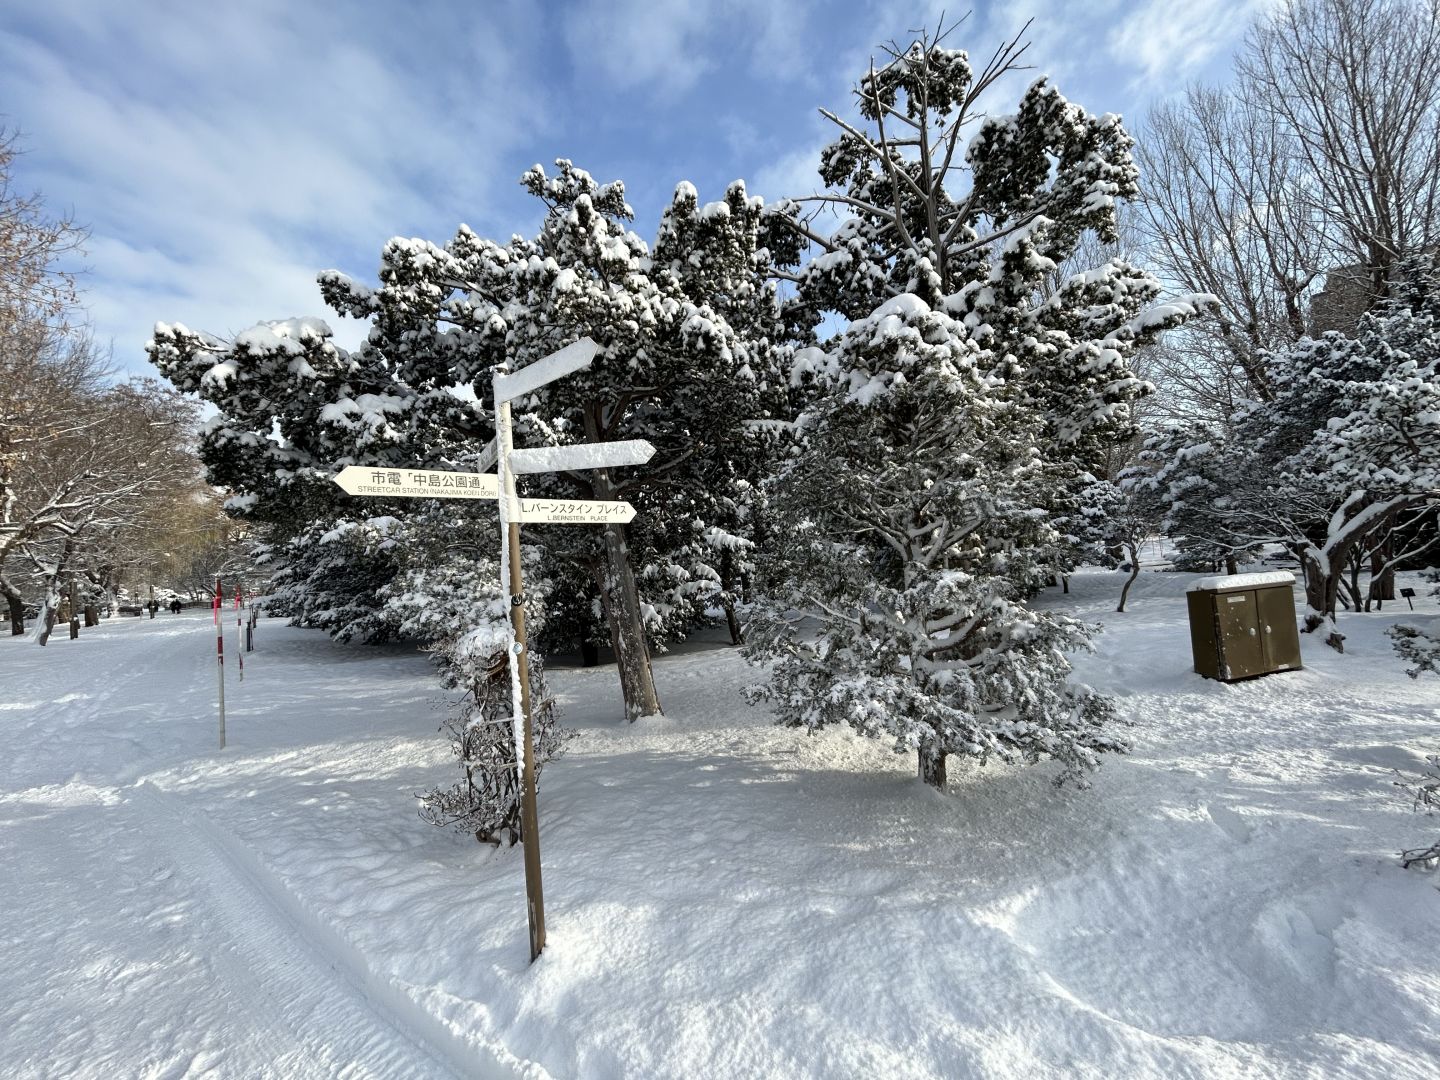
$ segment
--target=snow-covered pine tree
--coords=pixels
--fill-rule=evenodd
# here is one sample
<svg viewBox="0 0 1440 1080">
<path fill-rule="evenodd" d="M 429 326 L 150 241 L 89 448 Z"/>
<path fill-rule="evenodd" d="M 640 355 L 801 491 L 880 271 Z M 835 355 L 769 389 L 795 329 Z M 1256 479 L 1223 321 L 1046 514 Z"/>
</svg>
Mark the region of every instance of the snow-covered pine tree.
<svg viewBox="0 0 1440 1080">
<path fill-rule="evenodd" d="M 770 362 L 770 340 L 756 333 L 754 347 L 727 326 L 727 311 L 758 322 L 776 317 L 774 294 L 761 272 L 767 255 L 755 244 L 762 204 L 734 184 L 723 202 L 700 207 L 691 186 L 682 183 L 661 230 L 658 260 L 632 231 L 622 184 L 601 185 L 566 161 L 556 177 L 532 168 L 522 182 L 547 208 L 539 236 L 498 246 L 463 228 L 444 250 L 421 240 L 393 239 L 383 252 L 378 289 L 330 272 L 320 276 L 330 306 L 373 322 L 367 342 L 353 353 L 336 347 L 325 324 L 310 318 L 263 324 L 227 343 L 180 327 L 157 326 L 151 358 L 176 384 L 213 402 L 221 412 L 205 434 L 202 449 L 214 481 L 236 492 L 234 510 L 271 527 L 276 548 L 371 514 L 406 517 L 409 507 L 349 501 L 327 478 L 345 464 L 466 468 L 490 437 L 488 376 L 502 361 L 517 369 L 586 334 L 604 346 L 595 367 L 516 403 L 518 432 L 531 445 L 646 437 L 662 450 L 649 467 L 612 476 L 602 471 L 531 481 L 528 493 L 630 498 L 642 511 L 637 527 L 552 531 L 544 538 L 551 558 L 575 561 L 597 580 L 620 665 L 627 710 L 631 717 L 658 710 L 645 638 L 683 635 L 711 602 L 726 603 L 730 553 L 742 548 L 747 472 L 721 475 L 721 467 L 734 462 Z M 649 572 L 637 582 L 637 559 Z"/>
<path fill-rule="evenodd" d="M 1174 567 L 1180 571 L 1213 573 L 1223 565 L 1227 572 L 1238 572 L 1239 564 L 1268 541 L 1262 536 L 1245 537 L 1228 527 L 1227 509 L 1237 497 L 1243 500 L 1248 496 L 1238 488 L 1250 479 L 1231 454 L 1230 424 L 1212 420 L 1171 421 L 1160 424 L 1145 439 L 1137 460 L 1148 472 L 1134 482 L 1145 485 L 1162 510 L 1160 530 L 1175 541 Z"/>
<path fill-rule="evenodd" d="M 376 321 L 375 334 L 410 382 L 438 385 L 436 370 L 465 381 L 503 361 L 517 370 L 584 335 L 602 347 L 592 368 L 542 388 L 516 406 L 519 436 L 531 446 L 646 438 L 660 450 L 647 466 L 617 474 L 604 470 L 530 479 L 528 493 L 631 500 L 642 513 L 638 526 L 606 526 L 599 540 L 572 534 L 545 541 L 553 555 L 582 561 L 597 570 L 630 718 L 658 711 L 646 637 L 647 623 L 658 636 L 686 629 L 724 581 L 710 550 L 691 542 L 698 522 L 700 536 L 725 524 L 705 519 L 712 505 L 711 471 L 755 413 L 755 394 L 769 354 L 738 335 L 727 323 L 726 310 L 762 310 L 768 296 L 761 275 L 764 253 L 755 243 L 762 205 L 734 184 L 722 203 L 700 207 L 690 184 L 679 185 L 654 255 L 628 225 L 633 216 L 620 183 L 601 184 L 563 159 L 553 177 L 537 165 L 521 181 L 547 208 L 538 236 L 496 245 L 464 227 L 444 249 L 421 241 L 394 240 L 385 248 L 378 289 L 333 274 L 322 276 L 322 289 L 333 308 Z M 667 518 L 682 514 L 687 527 L 678 534 Z M 647 575 L 636 574 L 638 545 Z"/>
<path fill-rule="evenodd" d="M 772 663 L 770 683 L 754 695 L 774 699 L 781 722 L 813 729 L 843 722 L 870 736 L 892 739 L 897 751 L 916 751 L 925 782 L 943 787 L 948 755 L 1029 763 L 1048 756 L 1062 761 L 1067 779 L 1094 767 L 1101 752 L 1124 749 L 1108 700 L 1067 682 L 1066 651 L 1085 647 L 1091 629 L 1069 618 L 1027 610 L 1021 600 L 1037 569 L 1028 555 L 1047 529 L 1036 509 L 1048 483 L 1047 470 L 1036 447 L 1044 422 L 1039 413 L 997 389 L 983 369 L 988 358 L 956 321 L 908 295 L 884 303 L 871 318 L 854 321 L 837 349 L 837 389 L 805 417 L 807 448 L 774 484 L 778 516 L 798 523 L 785 533 L 767 604 L 754 619 L 747 656 Z M 797 617 L 819 626 L 818 638 Z"/>
<path fill-rule="evenodd" d="M 1149 472 L 1137 466 L 1124 469 L 1115 480 L 1093 479 L 1079 492 L 1074 512 L 1052 523 L 1064 534 L 1063 540 L 1075 551 L 1076 561 L 1108 566 L 1122 565 L 1128 575 L 1122 587 L 1116 611 L 1124 613 L 1130 590 L 1139 574 L 1141 548 L 1147 539 L 1158 533 L 1165 510 L 1149 482 Z"/>
<path fill-rule="evenodd" d="M 921 776 L 943 787 L 949 755 L 1020 762 L 1057 759 L 1070 779 L 1095 766 L 1102 752 L 1124 749 L 1109 701 L 1068 681 L 1067 651 L 1085 647 L 1091 629 L 1069 618 L 1028 610 L 1023 603 L 1054 571 L 1060 537 L 1045 519 L 1088 481 L 1084 460 L 1105 443 L 1132 435 L 1130 404 L 1148 388 L 1127 366 L 1136 346 L 1193 315 L 1200 298 L 1152 307 L 1161 290 L 1153 278 L 1118 258 L 1047 290 L 1045 279 L 1088 229 L 1114 239 L 1114 204 L 1137 190 L 1129 140 L 1117 116 L 1092 117 L 1039 79 L 1026 91 L 1014 115 L 984 116 L 976 99 L 1017 62 L 1022 46 L 1012 40 L 980 70 L 938 36 L 924 36 L 863 76 L 855 93 L 866 129 L 827 113 L 843 132 L 822 156 L 821 178 L 841 191 L 780 204 L 777 220 L 820 251 L 791 275 L 798 286 L 790 324 L 813 331 L 827 312 L 850 320 L 836 340 L 796 356 L 817 395 L 799 422 L 804 447 L 771 486 L 779 520 L 788 524 L 766 609 L 756 620 L 748 656 L 771 663 L 771 682 L 756 693 L 776 700 L 780 722 L 813 728 L 840 722 L 918 753 Z M 821 233 L 806 204 L 841 207 L 847 217 L 832 234 Z"/>
<path fill-rule="evenodd" d="M 288 618 L 293 625 L 323 630 L 338 640 L 380 643 L 393 639 L 399 629 L 396 615 L 386 610 L 382 590 L 391 583 L 397 571 L 395 536 L 401 528 L 400 520 L 388 515 L 313 522 L 278 544 L 266 547 L 259 566 L 269 575 L 265 605 L 268 613 Z"/>
</svg>

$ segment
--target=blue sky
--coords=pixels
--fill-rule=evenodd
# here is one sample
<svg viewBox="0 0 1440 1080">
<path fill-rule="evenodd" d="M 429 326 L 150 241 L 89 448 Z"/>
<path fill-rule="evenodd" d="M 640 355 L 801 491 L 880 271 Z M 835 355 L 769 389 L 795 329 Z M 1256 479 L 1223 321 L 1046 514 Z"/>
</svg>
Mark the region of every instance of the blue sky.
<svg viewBox="0 0 1440 1080">
<path fill-rule="evenodd" d="M 850 111 L 850 88 L 879 44 L 963 10 L 943 5 L 785 0 L 569 0 L 322 4 L 303 0 L 235 0 L 227 4 L 149 0 L 9 0 L 0 29 L 0 122 L 25 136 L 17 187 L 41 192 L 52 209 L 70 211 L 91 229 L 82 284 L 94 329 L 124 371 L 145 372 L 144 343 L 155 320 L 175 321 L 226 336 L 262 319 L 325 314 L 313 275 L 332 266 L 370 280 L 384 240 L 398 234 L 445 242 L 461 221 L 496 239 L 536 230 L 539 207 L 516 184 L 529 165 L 567 156 L 602 180 L 624 179 L 639 233 L 649 239 L 677 181 L 690 179 L 708 201 L 738 176 L 767 199 L 813 191 L 818 150 L 832 136 L 817 107 Z M 1030 61 L 1074 101 L 1139 122 L 1148 104 L 1193 78 L 1222 79 L 1255 0 L 1024 0 L 979 6 L 949 41 L 979 57 L 1032 16 Z M 991 99 L 998 112 L 1013 106 L 1019 84 Z M 341 340 L 352 345 L 361 333 L 330 318 Z"/>
</svg>

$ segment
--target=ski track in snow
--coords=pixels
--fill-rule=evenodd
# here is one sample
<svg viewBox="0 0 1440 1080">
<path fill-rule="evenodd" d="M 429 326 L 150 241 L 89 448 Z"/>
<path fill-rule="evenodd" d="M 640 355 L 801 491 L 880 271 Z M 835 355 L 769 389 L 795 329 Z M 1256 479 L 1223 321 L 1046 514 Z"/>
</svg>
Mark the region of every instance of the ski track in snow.
<svg viewBox="0 0 1440 1080">
<path fill-rule="evenodd" d="M 213 624 L 184 616 L 155 626 L 119 621 L 81 632 L 86 646 L 98 638 L 111 648 L 86 653 L 85 688 L 61 693 L 46 707 L 21 700 L 12 710 L 29 716 L 14 731 L 33 750 L 12 755 L 9 772 L 38 784 L 0 791 L 0 843 L 8 875 L 0 893 L 7 958 L 31 949 L 32 969 L 0 973 L 0 1067 L 6 1077 L 390 1077 L 543 1076 L 504 1051 L 473 1044 L 389 979 L 376 974 L 338 932 L 303 907 L 246 847 L 209 819 L 207 809 L 166 793 L 140 771 L 170 756 L 148 728 L 173 722 L 183 708 L 168 709 L 155 687 L 180 694 L 176 707 L 213 693 L 213 653 L 201 661 Z M 213 700 L 184 741 L 219 747 Z M 74 759 L 53 753 L 56 722 L 85 746 Z M 180 668 L 178 681 L 156 671 L 156 649 Z M 124 735 L 127 718 L 141 738 Z"/>
<path fill-rule="evenodd" d="M 269 1050 L 262 1060 L 274 1061 L 288 1055 L 301 1057 L 296 1068 L 354 1076 L 466 1076 L 476 1068 L 447 1033 L 435 1034 L 441 1025 L 368 971 L 364 961 L 328 927 L 305 912 L 245 849 L 200 815 L 187 818 L 144 779 L 132 791 L 150 839 L 164 847 L 204 887 L 231 940 L 223 981 L 240 1000 L 261 1005 Z M 424 1030 L 429 1039 L 412 1037 L 411 1028 Z"/>
<path fill-rule="evenodd" d="M 1440 1074 L 1440 894 L 1431 875 L 1400 870 L 1393 852 L 1435 832 L 1390 783 L 1440 744 L 1440 690 L 1404 677 L 1380 630 L 1397 616 L 1342 618 L 1345 658 L 1303 638 L 1304 670 L 1226 687 L 1191 673 L 1181 575 L 1142 574 L 1125 616 L 1112 613 L 1119 575 L 1083 574 L 1040 602 L 1107 624 L 1095 654 L 1077 659 L 1077 676 L 1113 695 L 1132 727 L 1133 754 L 1105 763 L 1089 791 L 1051 790 L 1052 767 L 957 769 L 946 797 L 918 785 L 912 759 L 839 730 L 812 736 L 773 727 L 735 693 L 758 676 L 727 649 L 684 645 L 656 665 L 665 716 L 624 725 L 612 671 L 550 668 L 551 683 L 580 738 L 543 775 L 540 806 L 550 944 L 538 964 L 527 966 L 519 850 L 494 852 L 417 822 L 413 793 L 452 777 L 425 658 L 403 649 L 345 646 L 265 620 L 243 684 L 227 679 L 230 748 L 216 747 L 213 630 L 207 616 L 109 622 L 73 643 L 0 642 L 0 1073 L 7 1077 L 365 1076 L 694 1077 L 1281 1077 L 1428 1080 Z"/>
</svg>

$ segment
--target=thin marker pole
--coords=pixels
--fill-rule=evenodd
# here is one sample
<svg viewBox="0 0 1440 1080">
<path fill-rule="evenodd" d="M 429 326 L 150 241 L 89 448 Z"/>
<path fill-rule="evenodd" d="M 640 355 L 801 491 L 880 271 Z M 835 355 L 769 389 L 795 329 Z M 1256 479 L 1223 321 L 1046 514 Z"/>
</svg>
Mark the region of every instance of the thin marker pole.
<svg viewBox="0 0 1440 1080">
<path fill-rule="evenodd" d="M 235 595 L 235 607 L 237 631 L 237 645 L 238 681 L 243 683 L 244 671 L 243 626 L 242 609 L 242 591 L 241 586 L 237 585 Z"/>
<path fill-rule="evenodd" d="M 509 466 L 509 454 L 513 446 L 511 407 L 508 400 L 497 405 L 497 468 L 500 486 L 498 505 L 504 536 L 501 547 L 502 575 L 509 587 L 512 640 L 509 657 L 512 686 L 512 712 L 515 722 L 518 778 L 520 782 L 520 807 L 530 944 L 530 958 L 532 962 L 542 953 L 545 942 L 545 929 L 534 762 L 527 632 L 524 613 L 524 593 L 520 546 L 519 507 L 513 474 Z"/>
<path fill-rule="evenodd" d="M 223 652 L 223 629 L 221 624 L 220 613 L 223 594 L 221 580 L 217 576 L 213 608 L 216 631 L 219 720 L 219 743 L 221 750 L 226 747 Z"/>
</svg>

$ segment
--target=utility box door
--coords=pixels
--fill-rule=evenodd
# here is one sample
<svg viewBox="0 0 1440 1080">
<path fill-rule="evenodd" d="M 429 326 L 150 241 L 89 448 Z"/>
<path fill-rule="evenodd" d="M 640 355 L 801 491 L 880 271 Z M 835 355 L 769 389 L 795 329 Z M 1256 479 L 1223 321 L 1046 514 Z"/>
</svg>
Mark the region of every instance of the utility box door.
<svg viewBox="0 0 1440 1080">
<path fill-rule="evenodd" d="M 1275 671 L 1302 668 L 1294 598 L 1290 587 L 1256 589 L 1257 610 L 1265 647 L 1268 670 Z"/>
<path fill-rule="evenodd" d="M 1187 593 L 1187 602 L 1194 668 L 1197 673 L 1212 679 L 1219 679 L 1221 659 L 1215 622 L 1214 593 L 1192 591 Z"/>
<path fill-rule="evenodd" d="M 1221 679 L 1234 680 L 1262 673 L 1268 670 L 1254 591 L 1218 594 L 1215 598 L 1222 662 Z"/>
</svg>

